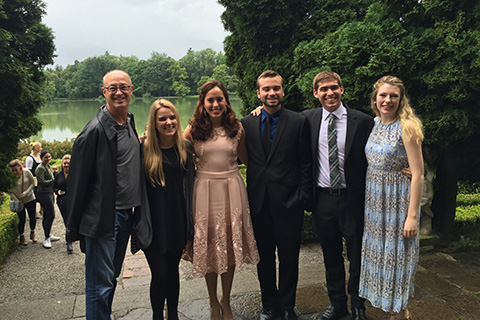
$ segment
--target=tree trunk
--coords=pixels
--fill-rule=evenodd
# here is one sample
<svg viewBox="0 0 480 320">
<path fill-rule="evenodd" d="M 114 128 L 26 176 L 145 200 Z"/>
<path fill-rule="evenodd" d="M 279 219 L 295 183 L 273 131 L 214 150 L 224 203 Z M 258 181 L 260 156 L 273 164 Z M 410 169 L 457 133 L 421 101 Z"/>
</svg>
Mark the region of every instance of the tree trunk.
<svg viewBox="0 0 480 320">
<path fill-rule="evenodd" d="M 443 237 L 451 238 L 454 237 L 454 223 L 456 208 L 456 197 L 458 189 L 458 185 L 459 175 L 457 166 L 454 157 L 454 153 L 451 147 L 439 153 L 436 181 L 438 190 L 435 192 L 432 204 L 432 209 L 434 214 L 433 221 L 433 229 L 439 233 Z"/>
</svg>

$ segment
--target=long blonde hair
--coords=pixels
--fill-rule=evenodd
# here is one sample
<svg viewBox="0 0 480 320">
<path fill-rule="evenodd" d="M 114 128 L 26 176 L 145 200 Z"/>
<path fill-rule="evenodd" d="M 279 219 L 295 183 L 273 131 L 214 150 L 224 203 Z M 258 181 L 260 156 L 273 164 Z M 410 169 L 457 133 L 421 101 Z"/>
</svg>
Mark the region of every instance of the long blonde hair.
<svg viewBox="0 0 480 320">
<path fill-rule="evenodd" d="M 374 85 L 374 89 L 371 95 L 371 107 L 377 116 L 381 116 L 376 104 L 376 97 L 379 89 L 382 85 L 387 84 L 397 87 L 400 91 L 399 107 L 397 111 L 397 116 L 406 135 L 405 137 L 408 141 L 413 136 L 417 136 L 417 142 L 422 141 L 424 137 L 422 129 L 423 126 L 421 121 L 415 113 L 410 104 L 403 82 L 397 77 L 388 75 L 380 78 Z"/>
<path fill-rule="evenodd" d="M 144 143 L 144 159 L 143 166 L 147 180 L 154 186 L 156 184 L 165 187 L 165 178 L 163 170 L 163 154 L 160 145 L 160 136 L 156 129 L 156 116 L 158 111 L 162 108 L 170 109 L 174 114 L 177 121 L 177 129 L 174 137 L 175 141 L 175 145 L 179 153 L 181 166 L 184 167 L 187 160 L 187 151 L 185 142 L 183 138 L 180 120 L 178 112 L 174 105 L 170 101 L 163 99 L 155 100 L 150 109 L 147 132 L 147 137 Z"/>
</svg>

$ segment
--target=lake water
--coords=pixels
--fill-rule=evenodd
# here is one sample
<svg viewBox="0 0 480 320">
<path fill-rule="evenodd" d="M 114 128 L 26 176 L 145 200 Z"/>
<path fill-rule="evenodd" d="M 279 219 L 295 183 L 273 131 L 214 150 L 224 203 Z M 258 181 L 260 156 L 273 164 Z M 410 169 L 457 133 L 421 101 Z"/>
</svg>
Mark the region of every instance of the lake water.
<svg viewBox="0 0 480 320">
<path fill-rule="evenodd" d="M 94 100 L 90 101 L 85 101 L 71 100 L 73 101 L 49 102 L 40 110 L 38 117 L 43 124 L 42 130 L 35 136 L 31 137 L 32 141 L 42 140 L 49 141 L 63 141 L 67 139 L 75 138 L 82 130 L 87 123 L 96 115 L 102 103 Z M 138 133 L 142 135 L 146 122 L 147 124 L 150 107 L 153 101 L 144 101 L 138 98 L 130 101 L 129 109 L 134 115 Z M 181 124 L 184 129 L 186 127 L 196 105 L 198 97 L 187 97 L 183 98 L 177 97 L 172 97 L 167 100 L 172 102 L 179 111 Z M 241 99 L 234 97 L 229 97 L 238 118 L 241 117 L 240 110 L 242 106 Z"/>
</svg>

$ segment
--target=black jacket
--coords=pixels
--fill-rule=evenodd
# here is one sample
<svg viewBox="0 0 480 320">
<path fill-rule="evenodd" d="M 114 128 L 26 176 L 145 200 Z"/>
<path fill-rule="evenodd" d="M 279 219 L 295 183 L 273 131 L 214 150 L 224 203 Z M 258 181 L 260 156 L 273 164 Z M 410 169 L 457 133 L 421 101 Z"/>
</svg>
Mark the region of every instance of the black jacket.
<svg viewBox="0 0 480 320">
<path fill-rule="evenodd" d="M 195 168 L 193 148 L 192 144 L 188 141 L 186 141 L 187 151 L 187 157 L 186 170 L 183 171 L 183 190 L 186 206 L 186 222 L 187 220 L 186 228 L 187 240 L 193 240 L 193 229 L 194 225 L 193 218 L 193 190 L 195 175 Z M 135 216 L 133 231 L 131 239 L 131 252 L 134 254 L 141 249 L 147 249 L 153 237 L 151 215 L 145 215 L 146 211 L 142 211 L 142 213 Z M 145 181 L 144 185 L 146 189 L 145 183 L 150 183 Z"/>
<path fill-rule="evenodd" d="M 67 220 L 66 241 L 72 241 L 80 240 L 82 236 L 97 237 L 113 237 L 115 233 L 115 208 L 117 164 L 117 132 L 107 120 L 104 110 L 105 104 L 97 114 L 85 127 L 76 139 L 73 147 L 69 175 L 67 182 L 68 193 L 67 198 Z M 135 215 L 150 215 L 145 186 L 142 179 L 141 206 L 135 209 Z M 146 234 L 145 238 L 137 239 L 137 244 L 140 248 L 151 244 L 151 232 Z M 132 127 L 136 134 L 133 115 L 130 114 Z M 138 144 L 138 152 L 142 152 L 139 142 Z"/>
<path fill-rule="evenodd" d="M 345 106 L 347 110 L 347 129 L 345 147 L 344 172 L 345 176 L 348 200 L 348 209 L 358 222 L 357 225 L 363 230 L 364 207 L 365 195 L 365 180 L 367 165 L 368 165 L 365 154 L 365 146 L 373 126 L 373 118 L 357 110 L 349 108 Z M 319 135 L 322 118 L 322 107 L 316 109 L 306 110 L 302 113 L 306 118 L 310 125 L 310 136 L 311 148 L 313 152 L 313 167 L 312 174 L 314 178 L 319 170 L 318 165 L 318 153 L 317 155 Z"/>
<path fill-rule="evenodd" d="M 303 215 L 303 209 L 309 209 L 312 196 L 312 156 L 310 146 L 308 121 L 302 115 L 282 107 L 276 131 L 269 155 L 264 154 L 260 134 L 260 126 L 261 116 L 255 117 L 251 115 L 244 117 L 241 121 L 246 133 L 246 142 L 248 151 L 247 186 L 250 208 L 254 214 L 261 212 L 266 193 L 271 202 L 278 211 L 298 211 Z"/>
</svg>

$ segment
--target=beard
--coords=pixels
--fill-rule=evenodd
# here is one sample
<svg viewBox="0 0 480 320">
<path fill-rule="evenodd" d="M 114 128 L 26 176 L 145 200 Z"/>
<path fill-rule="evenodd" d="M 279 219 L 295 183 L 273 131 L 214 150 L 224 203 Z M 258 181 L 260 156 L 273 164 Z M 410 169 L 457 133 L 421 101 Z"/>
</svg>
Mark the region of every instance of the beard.
<svg viewBox="0 0 480 320">
<path fill-rule="evenodd" d="M 265 106 L 269 108 L 276 108 L 280 106 L 282 101 L 282 99 L 281 97 L 277 97 L 277 99 L 273 101 L 269 99 L 264 99 L 263 103 L 264 105 Z"/>
</svg>

